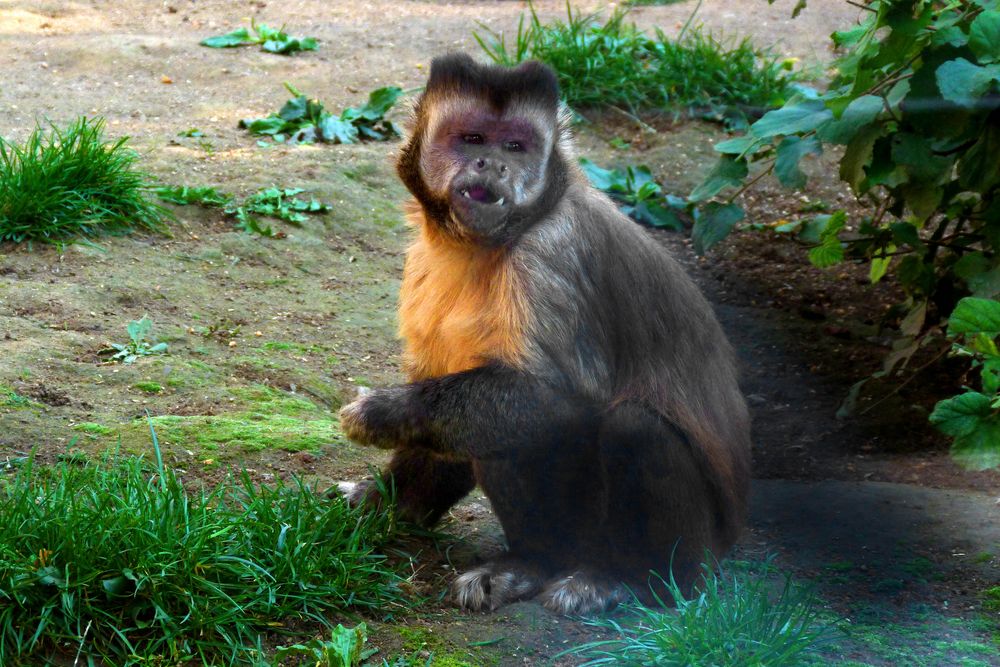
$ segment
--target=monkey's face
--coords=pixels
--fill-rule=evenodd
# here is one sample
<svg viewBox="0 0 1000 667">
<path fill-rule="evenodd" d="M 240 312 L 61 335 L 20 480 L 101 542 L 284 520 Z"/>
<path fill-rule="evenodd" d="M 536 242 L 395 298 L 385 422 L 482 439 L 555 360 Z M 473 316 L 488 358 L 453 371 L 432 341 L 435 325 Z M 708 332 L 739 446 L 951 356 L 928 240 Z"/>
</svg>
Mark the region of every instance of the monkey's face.
<svg viewBox="0 0 1000 667">
<path fill-rule="evenodd" d="M 558 88 L 554 73 L 541 63 L 529 62 L 514 68 L 480 65 L 466 55 L 456 54 L 434 59 L 425 93 L 417 103 L 414 134 L 401 153 L 397 168 L 401 178 L 422 205 L 428 219 L 456 236 L 490 245 L 503 244 L 514 238 L 553 201 L 557 200 L 561 189 L 551 183 L 550 171 L 559 134 L 558 109 Z"/>
<path fill-rule="evenodd" d="M 496 113 L 485 107 L 452 115 L 441 122 L 421 160 L 421 167 L 428 185 L 448 201 L 451 214 L 459 224 L 483 240 L 496 239 L 505 235 L 507 224 L 514 213 L 532 203 L 541 191 L 552 138 L 541 133 L 529 117 Z"/>
</svg>

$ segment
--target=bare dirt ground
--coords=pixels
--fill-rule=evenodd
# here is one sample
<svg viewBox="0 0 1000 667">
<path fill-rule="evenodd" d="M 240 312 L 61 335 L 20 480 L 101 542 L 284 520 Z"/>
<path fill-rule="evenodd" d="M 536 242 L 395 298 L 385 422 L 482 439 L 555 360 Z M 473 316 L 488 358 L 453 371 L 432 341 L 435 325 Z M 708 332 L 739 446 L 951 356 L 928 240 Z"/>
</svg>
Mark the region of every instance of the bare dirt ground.
<svg viewBox="0 0 1000 667">
<path fill-rule="evenodd" d="M 360 475 L 377 456 L 342 439 L 334 411 L 357 384 L 382 385 L 400 380 L 394 306 L 407 235 L 398 206 L 406 196 L 390 169 L 394 144 L 263 148 L 235 125 L 240 118 L 266 116 L 287 100 L 286 81 L 337 109 L 360 103 L 372 88 L 392 84 L 408 89 L 422 85 L 431 56 L 452 50 L 478 51 L 472 33 L 480 22 L 495 30 L 513 30 L 526 5 L 519 2 L 293 2 L 0 0 L 0 135 L 19 140 L 46 119 L 63 124 L 82 114 L 106 117 L 111 136 L 129 136 L 151 177 L 165 184 L 210 185 L 240 195 L 271 185 L 302 187 L 334 209 L 275 241 L 238 232 L 217 212 L 181 207 L 171 237 L 133 236 L 62 248 L 0 246 L 0 464 L 34 450 L 42 461 L 52 461 L 69 449 L 94 457 L 120 438 L 128 451 L 148 451 L 144 412 L 176 419 L 157 423 L 169 460 L 193 478 L 218 479 L 232 466 L 248 466 L 261 481 L 300 474 L 323 484 Z M 780 567 L 817 585 L 830 612 L 848 629 L 819 661 L 837 664 L 997 665 L 998 611 L 984 609 L 980 593 L 1000 581 L 999 474 L 963 472 L 948 459 L 946 443 L 925 425 L 927 411 L 956 378 L 947 371 L 924 376 L 859 418 L 841 421 L 833 416 L 851 383 L 876 369 L 889 341 L 877 326 L 894 295 L 891 283 L 870 288 L 863 266 L 820 273 L 790 244 L 750 232 L 737 235 L 708 258 L 695 259 L 681 236 L 661 234 L 710 295 L 744 363 L 744 388 L 755 414 L 755 485 L 752 525 L 734 558 L 745 565 L 776 553 Z M 548 665 L 559 651 L 594 636 L 586 627 L 523 602 L 491 615 L 460 614 L 443 601 L 429 603 L 387 624 L 369 618 L 380 657 L 434 655 L 432 665 Z M 841 1 L 817 0 L 794 22 L 789 18 L 793 0 L 707 0 L 699 15 L 704 25 L 799 58 L 819 76 L 830 57 L 827 33 L 856 19 L 859 9 Z M 686 192 L 710 164 L 718 127 L 696 123 L 665 126 L 656 136 L 606 119 L 578 129 L 580 152 L 603 164 L 647 163 L 675 192 Z M 455 570 L 500 548 L 503 540 L 484 500 L 476 495 L 454 511 L 442 531 L 455 537 L 446 543 L 415 542 L 416 584 L 429 594 L 439 592 Z M 284 58 L 254 49 L 215 50 L 198 47 L 198 40 L 245 25 L 251 18 L 321 40 L 319 51 Z M 147 313 L 154 322 L 154 339 L 170 343 L 170 354 L 123 366 L 100 365 L 95 353 L 109 342 L 125 342 L 125 324 Z M 753 220 L 767 222 L 800 214 L 804 197 L 767 185 L 747 198 Z M 849 200 L 829 156 L 810 165 L 815 179 L 805 199 L 839 205 Z M 695 2 L 633 9 L 638 25 L 678 31 Z M 541 17 L 564 16 L 563 2 L 536 2 Z M 626 152 L 608 146 L 615 135 L 633 142 Z M 294 397 L 294 427 L 283 412 Z M 194 127 L 205 137 L 177 136 Z"/>
</svg>

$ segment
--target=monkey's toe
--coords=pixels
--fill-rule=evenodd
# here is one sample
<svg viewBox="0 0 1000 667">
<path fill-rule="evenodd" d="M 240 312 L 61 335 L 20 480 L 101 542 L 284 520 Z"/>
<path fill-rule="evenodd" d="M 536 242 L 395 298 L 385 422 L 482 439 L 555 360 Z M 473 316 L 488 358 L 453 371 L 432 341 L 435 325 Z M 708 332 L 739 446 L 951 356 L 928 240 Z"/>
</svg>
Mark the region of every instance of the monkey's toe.
<svg viewBox="0 0 1000 667">
<path fill-rule="evenodd" d="M 460 575 L 453 584 L 453 594 L 458 605 L 463 608 L 475 611 L 493 611 L 506 604 L 533 596 L 540 589 L 540 581 L 532 575 L 522 572 L 496 569 L 493 565 L 489 564 Z"/>
<path fill-rule="evenodd" d="M 565 615 L 588 615 L 602 612 L 612 608 L 628 599 L 629 595 L 625 586 L 620 583 L 613 583 L 603 578 L 587 572 L 578 571 L 551 581 L 540 598 L 544 606 L 551 611 Z"/>
</svg>

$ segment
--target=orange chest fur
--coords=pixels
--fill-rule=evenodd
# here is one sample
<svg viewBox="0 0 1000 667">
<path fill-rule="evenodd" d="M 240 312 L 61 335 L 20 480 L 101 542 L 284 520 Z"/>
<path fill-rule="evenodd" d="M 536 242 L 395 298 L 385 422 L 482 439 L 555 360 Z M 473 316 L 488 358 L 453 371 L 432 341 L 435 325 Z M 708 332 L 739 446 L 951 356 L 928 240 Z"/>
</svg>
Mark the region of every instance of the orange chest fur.
<svg viewBox="0 0 1000 667">
<path fill-rule="evenodd" d="M 437 236 L 425 227 L 421 227 L 420 237 L 408 251 L 400 297 L 400 334 L 404 341 L 404 367 L 411 381 L 448 374 L 479 367 L 493 359 L 517 366 L 524 355 L 524 334 L 526 314 L 522 291 L 518 278 L 505 253 L 457 243 Z"/>
</svg>

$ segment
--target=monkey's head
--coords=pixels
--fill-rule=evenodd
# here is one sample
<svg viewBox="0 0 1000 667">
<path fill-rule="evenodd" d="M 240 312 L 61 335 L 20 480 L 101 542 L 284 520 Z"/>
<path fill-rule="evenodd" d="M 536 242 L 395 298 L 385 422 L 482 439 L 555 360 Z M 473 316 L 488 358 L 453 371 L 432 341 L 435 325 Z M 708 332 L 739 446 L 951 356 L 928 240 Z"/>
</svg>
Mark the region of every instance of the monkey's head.
<svg viewBox="0 0 1000 667">
<path fill-rule="evenodd" d="M 554 72 L 546 66 L 532 60 L 513 68 L 479 64 L 466 54 L 453 54 L 433 59 L 426 89 L 416 104 L 412 135 L 400 155 L 396 168 L 401 178 L 423 208 L 427 220 L 454 236 L 486 245 L 501 245 L 515 238 L 559 201 L 565 188 L 566 171 L 560 151 L 559 89 Z"/>
</svg>

